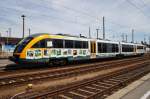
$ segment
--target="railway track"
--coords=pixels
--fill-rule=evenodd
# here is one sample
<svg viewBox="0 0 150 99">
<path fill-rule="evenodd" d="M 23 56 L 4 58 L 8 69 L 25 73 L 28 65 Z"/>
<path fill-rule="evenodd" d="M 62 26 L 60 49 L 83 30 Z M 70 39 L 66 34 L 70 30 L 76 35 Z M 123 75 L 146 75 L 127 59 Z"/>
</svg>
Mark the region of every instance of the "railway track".
<svg viewBox="0 0 150 99">
<path fill-rule="evenodd" d="M 32 66 L 28 65 L 24 65 L 14 64 L 6 66 L 0 66 L 0 76 L 7 75 L 19 74 L 32 72 L 45 71 L 46 69 L 49 70 L 49 69 L 52 70 L 60 68 L 59 69 L 63 68 L 61 69 L 68 68 L 72 68 L 72 67 L 74 68 L 76 66 L 83 66 L 93 64 L 91 65 L 96 64 L 100 64 L 102 65 L 108 63 L 106 64 L 112 63 L 124 61 L 130 60 L 143 59 L 146 58 L 147 56 L 145 57 L 144 55 L 144 58 L 142 57 L 137 57 L 121 58 L 116 58 L 111 60 L 109 59 L 105 61 L 105 60 L 100 61 L 102 62 L 92 61 L 90 60 L 85 62 L 73 64 L 64 66 L 50 66 L 46 65 L 40 66 L 30 65 Z"/>
<path fill-rule="evenodd" d="M 116 91 L 120 88 L 121 88 L 125 86 L 129 83 L 135 80 L 149 72 L 150 72 L 150 64 L 145 63 L 143 64 L 134 64 L 134 66 L 124 69 L 113 72 L 110 73 L 105 75 L 96 77 L 92 79 L 87 80 L 80 82 L 79 82 L 69 85 L 63 87 L 55 90 L 45 90 L 34 93 L 33 94 L 29 93 L 22 94 L 15 97 L 12 99 L 103 99 L 107 97 L 107 96 L 111 94 L 115 91 Z"/>
<path fill-rule="evenodd" d="M 29 74 L 29 73 L 32 74 L 40 73 L 44 71 L 45 72 L 49 72 L 54 71 L 60 69 L 68 69 L 75 68 L 73 69 L 77 68 L 96 65 L 101 65 L 114 64 L 116 63 L 125 61 L 138 60 L 140 61 L 141 60 L 147 59 L 147 57 L 136 57 L 132 58 L 124 59 L 117 60 L 113 60 L 101 62 L 95 62 L 83 64 L 77 64 L 65 66 L 59 67 L 55 66 L 57 67 L 53 67 L 47 68 L 48 67 L 44 68 L 45 67 L 36 69 L 36 66 L 35 68 L 30 70 L 30 67 L 24 70 L 25 69 L 21 70 L 23 69 L 19 70 L 18 69 L 14 70 L 7 70 L 9 71 L 5 70 L 7 71 L 0 70 L 0 79 L 5 77 L 7 76 L 11 77 L 15 76 L 19 76 Z M 6 69 L 6 67 L 0 67 L 0 69 L 3 68 L 1 69 Z M 22 67 L 20 66 L 22 65 L 18 66 L 18 67 Z"/>
<path fill-rule="evenodd" d="M 130 64 L 135 63 L 140 61 L 147 62 L 147 60 L 142 58 L 142 59 L 140 58 L 135 60 L 129 61 L 129 60 L 127 61 L 113 62 L 110 64 L 111 63 L 103 64 L 94 64 L 87 66 L 71 68 L 60 69 L 49 71 L 40 72 L 32 73 L 21 75 L 17 75 L 1 76 L 0 79 L 0 87 L 3 88 L 13 86 L 17 86 L 22 85 L 28 83 L 34 83 L 34 81 L 44 80 L 51 79 L 51 80 L 60 79 L 64 78 L 71 77 L 83 74 L 95 72 L 102 70 L 109 69 L 122 66 L 122 67 Z"/>
</svg>

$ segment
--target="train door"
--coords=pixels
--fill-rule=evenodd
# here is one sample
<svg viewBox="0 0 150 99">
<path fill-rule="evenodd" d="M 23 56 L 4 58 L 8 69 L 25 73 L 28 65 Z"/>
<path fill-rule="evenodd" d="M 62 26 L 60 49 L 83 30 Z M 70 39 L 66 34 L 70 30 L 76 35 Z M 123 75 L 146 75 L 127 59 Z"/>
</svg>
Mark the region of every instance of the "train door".
<svg viewBox="0 0 150 99">
<path fill-rule="evenodd" d="M 90 42 L 90 46 L 91 52 L 90 50 L 91 54 L 91 58 L 96 58 L 96 41 L 92 41 Z"/>
</svg>

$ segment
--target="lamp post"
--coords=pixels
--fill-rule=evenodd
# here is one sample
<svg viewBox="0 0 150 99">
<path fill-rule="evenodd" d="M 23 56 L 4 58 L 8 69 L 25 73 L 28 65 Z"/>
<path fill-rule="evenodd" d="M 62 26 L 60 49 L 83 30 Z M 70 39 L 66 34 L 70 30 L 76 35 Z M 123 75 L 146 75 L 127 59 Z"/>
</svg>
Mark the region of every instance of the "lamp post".
<svg viewBox="0 0 150 99">
<path fill-rule="evenodd" d="M 25 17 L 27 16 L 23 15 L 21 16 L 23 20 L 23 37 L 21 38 L 24 38 L 24 32 L 25 24 L 24 26 L 25 22 Z"/>
<path fill-rule="evenodd" d="M 29 27 L 29 37 L 31 33 L 31 29 Z"/>
<path fill-rule="evenodd" d="M 8 28 L 9 33 L 8 37 L 11 38 L 11 33 L 12 29 L 10 28 Z"/>
<path fill-rule="evenodd" d="M 100 39 L 98 38 L 99 34 L 98 36 L 99 30 L 100 29 L 96 29 L 97 33 L 97 39 Z"/>
</svg>

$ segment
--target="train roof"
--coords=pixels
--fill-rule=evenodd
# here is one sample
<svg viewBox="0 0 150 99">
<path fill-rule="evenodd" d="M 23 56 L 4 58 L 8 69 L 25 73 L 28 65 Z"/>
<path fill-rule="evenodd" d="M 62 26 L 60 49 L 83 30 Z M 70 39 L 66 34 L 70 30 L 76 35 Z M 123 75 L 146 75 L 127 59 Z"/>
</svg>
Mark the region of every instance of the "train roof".
<svg viewBox="0 0 150 99">
<path fill-rule="evenodd" d="M 136 45 L 139 46 L 137 45 L 141 46 L 145 46 L 142 44 L 136 43 L 124 42 L 120 42 L 120 44 L 131 45 Z"/>
<path fill-rule="evenodd" d="M 119 44 L 119 42 L 115 41 L 107 40 L 100 39 L 88 38 L 78 36 L 74 36 L 67 34 L 58 34 L 44 33 L 35 33 L 37 34 L 33 34 L 28 37 L 35 37 L 43 35 L 47 35 L 51 36 L 55 38 L 61 39 L 74 40 L 88 41 L 94 41 L 106 43 L 110 43 Z M 130 45 L 134 45 L 145 46 L 142 44 L 132 43 L 126 42 L 120 42 L 120 45 L 121 44 Z"/>
<path fill-rule="evenodd" d="M 120 43 L 116 41 L 104 40 L 97 40 L 97 42 L 110 43 L 118 44 Z"/>
</svg>

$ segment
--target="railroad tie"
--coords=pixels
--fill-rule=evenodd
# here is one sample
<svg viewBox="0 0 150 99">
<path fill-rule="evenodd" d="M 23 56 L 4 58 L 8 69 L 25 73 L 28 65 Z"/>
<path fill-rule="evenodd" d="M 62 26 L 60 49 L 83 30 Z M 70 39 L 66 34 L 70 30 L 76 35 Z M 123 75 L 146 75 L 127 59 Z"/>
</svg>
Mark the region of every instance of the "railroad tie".
<svg viewBox="0 0 150 99">
<path fill-rule="evenodd" d="M 98 84 L 107 85 L 104 87 L 112 86 L 113 86 L 113 85 L 106 82 L 107 83 L 103 82 L 97 82 Z"/>
<path fill-rule="evenodd" d="M 78 90 L 85 92 L 92 94 L 96 94 L 95 93 L 90 91 L 84 90 L 79 88 Z"/>
<path fill-rule="evenodd" d="M 106 81 L 115 82 L 113 83 L 122 82 L 122 80 L 120 79 L 116 79 L 118 78 L 114 79 L 116 78 L 112 79 L 114 78 L 110 79 L 109 79 Z"/>
<path fill-rule="evenodd" d="M 122 81 L 114 79 L 108 79 L 110 80 L 106 80 L 102 81 L 105 82 L 111 84 L 109 83 L 114 84 L 118 84 L 118 82 L 122 82 Z"/>
<path fill-rule="evenodd" d="M 100 89 L 88 86 L 85 87 L 87 88 L 96 90 L 100 90 Z"/>
<path fill-rule="evenodd" d="M 92 84 L 92 85 L 97 87 L 101 87 L 101 86 L 96 84 Z"/>
<path fill-rule="evenodd" d="M 69 93 L 79 96 L 86 98 L 88 97 L 84 95 L 82 95 L 82 94 L 71 91 Z"/>
<path fill-rule="evenodd" d="M 66 96 L 62 94 L 61 94 L 58 96 L 66 99 L 73 99 L 70 97 Z"/>
</svg>

